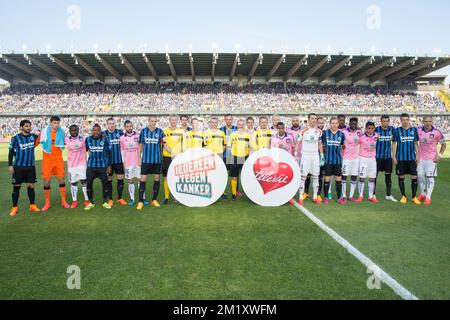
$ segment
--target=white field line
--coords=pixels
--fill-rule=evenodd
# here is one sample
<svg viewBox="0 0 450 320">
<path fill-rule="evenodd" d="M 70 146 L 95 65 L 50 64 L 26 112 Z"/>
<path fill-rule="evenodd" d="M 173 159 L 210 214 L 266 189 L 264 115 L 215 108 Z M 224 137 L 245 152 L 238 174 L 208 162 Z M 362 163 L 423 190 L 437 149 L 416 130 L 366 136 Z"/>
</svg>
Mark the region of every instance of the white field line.
<svg viewBox="0 0 450 320">
<path fill-rule="evenodd" d="M 306 216 L 329 235 L 337 242 L 369 269 L 383 282 L 387 285 L 398 295 L 405 300 L 418 300 L 418 298 L 411 292 L 404 287 L 399 283 L 392 277 L 373 262 L 345 239 L 324 223 L 307 209 L 297 203 L 293 204 Z"/>
</svg>

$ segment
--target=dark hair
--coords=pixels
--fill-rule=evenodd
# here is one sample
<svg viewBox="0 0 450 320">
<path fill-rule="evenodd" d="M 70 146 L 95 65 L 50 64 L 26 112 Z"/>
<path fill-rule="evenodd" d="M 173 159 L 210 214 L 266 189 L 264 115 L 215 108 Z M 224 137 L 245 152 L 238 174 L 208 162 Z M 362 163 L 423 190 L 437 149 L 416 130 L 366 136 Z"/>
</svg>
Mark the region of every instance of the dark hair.
<svg viewBox="0 0 450 320">
<path fill-rule="evenodd" d="M 95 123 L 92 128 L 92 129 L 97 128 L 101 129 L 101 126 L 97 123 Z"/>
<path fill-rule="evenodd" d="M 246 121 L 252 120 L 253 122 L 254 120 L 254 118 L 250 116 L 248 117 L 247 117 Z"/>
<path fill-rule="evenodd" d="M 56 121 L 60 121 L 60 117 L 56 115 L 54 115 L 50 117 L 50 122 Z"/>
<path fill-rule="evenodd" d="M 232 114 L 229 113 L 225 115 L 225 119 L 227 117 L 229 117 L 231 116 L 232 118 Z"/>
<path fill-rule="evenodd" d="M 131 120 L 127 120 L 124 122 L 124 126 L 126 126 L 128 124 L 132 123 Z"/>
<path fill-rule="evenodd" d="M 108 123 L 110 121 L 114 121 L 114 118 L 113 117 L 109 117 L 106 122 Z"/>
<path fill-rule="evenodd" d="M 315 113 L 311 113 L 309 114 L 308 115 L 308 120 L 313 116 L 317 116 L 317 114 Z"/>
<path fill-rule="evenodd" d="M 354 122 L 354 121 L 358 122 L 358 118 L 357 117 L 354 117 L 350 118 L 349 122 Z"/>
<path fill-rule="evenodd" d="M 369 121 L 367 122 L 365 127 L 368 128 L 370 126 L 374 126 L 375 128 L 375 123 L 371 121 Z"/>
<path fill-rule="evenodd" d="M 409 114 L 405 113 L 402 113 L 400 116 L 400 118 L 409 118 Z"/>
<path fill-rule="evenodd" d="M 382 115 L 380 120 L 386 119 L 390 119 L 390 116 L 388 115 Z"/>
<path fill-rule="evenodd" d="M 339 120 L 338 119 L 337 117 L 331 117 L 329 121 L 331 124 L 331 121 L 335 120 Z"/>
<path fill-rule="evenodd" d="M 188 119 L 188 116 L 186 115 L 180 115 L 180 120 L 182 120 L 184 118 Z"/>
<path fill-rule="evenodd" d="M 324 120 L 324 117 L 320 116 L 316 119 L 320 120 Z"/>
<path fill-rule="evenodd" d="M 79 130 L 79 127 L 77 125 L 73 124 L 69 126 L 69 130 L 75 129 L 75 128 Z"/>
<path fill-rule="evenodd" d="M 285 126 L 283 122 L 278 122 L 276 125 L 277 129 L 279 126 Z"/>
<path fill-rule="evenodd" d="M 346 116 L 342 114 L 341 114 L 337 116 L 338 120 L 340 118 L 344 118 L 345 120 Z"/>
<path fill-rule="evenodd" d="M 21 120 L 20 123 L 20 127 L 22 127 L 26 124 L 30 124 L 31 126 L 31 121 L 26 119 L 25 120 Z"/>
</svg>

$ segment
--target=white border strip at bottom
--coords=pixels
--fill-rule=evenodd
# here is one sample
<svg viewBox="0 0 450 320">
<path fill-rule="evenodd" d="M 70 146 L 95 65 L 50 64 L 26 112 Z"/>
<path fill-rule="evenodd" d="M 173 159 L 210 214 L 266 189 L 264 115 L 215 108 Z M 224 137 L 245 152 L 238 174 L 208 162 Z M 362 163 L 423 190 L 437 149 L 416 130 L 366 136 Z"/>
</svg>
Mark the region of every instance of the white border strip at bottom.
<svg viewBox="0 0 450 320">
<path fill-rule="evenodd" d="M 301 206 L 297 203 L 293 204 L 305 215 L 312 221 L 329 235 L 368 268 L 375 274 L 379 277 L 380 281 L 384 282 L 387 285 L 398 295 L 405 300 L 418 300 L 418 298 L 411 292 L 405 288 L 393 278 L 352 245 L 348 241 L 342 237 L 332 229 L 325 224 L 318 218 L 308 210 L 305 207 Z"/>
</svg>

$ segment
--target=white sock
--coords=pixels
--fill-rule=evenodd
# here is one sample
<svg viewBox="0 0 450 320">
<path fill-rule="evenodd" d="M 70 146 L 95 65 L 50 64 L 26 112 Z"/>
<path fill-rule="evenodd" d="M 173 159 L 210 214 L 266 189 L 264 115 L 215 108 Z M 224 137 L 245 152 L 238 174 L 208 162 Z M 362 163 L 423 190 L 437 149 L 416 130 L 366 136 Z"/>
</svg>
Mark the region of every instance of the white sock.
<svg viewBox="0 0 450 320">
<path fill-rule="evenodd" d="M 425 176 L 420 176 L 418 177 L 420 189 L 421 195 L 425 195 L 426 193 L 425 188 L 426 190 L 427 180 Z"/>
<path fill-rule="evenodd" d="M 313 180 L 313 185 L 312 183 L 313 189 L 313 199 L 316 199 L 317 197 L 319 185 L 319 180 L 317 176 L 312 178 Z"/>
<path fill-rule="evenodd" d="M 363 182 L 360 181 L 358 185 L 359 187 L 359 196 L 362 197 L 364 196 L 364 190 L 365 184 L 364 180 Z"/>
<path fill-rule="evenodd" d="M 368 183 L 368 188 L 369 196 L 371 199 L 374 195 L 375 183 L 370 181 Z"/>
<path fill-rule="evenodd" d="M 351 197 L 349 198 L 354 197 L 355 190 L 357 185 L 357 181 L 353 181 L 353 179 L 350 183 L 350 190 L 349 197 Z"/>
<path fill-rule="evenodd" d="M 299 199 L 302 200 L 303 200 L 303 196 L 305 188 L 305 185 L 306 177 L 301 177 L 301 181 L 299 191 Z"/>
<path fill-rule="evenodd" d="M 433 177 L 428 177 L 427 190 L 427 198 L 431 200 L 431 196 L 434 188 L 435 182 L 435 178 Z"/>
<path fill-rule="evenodd" d="M 342 180 L 342 197 L 345 198 L 346 198 L 346 193 L 347 195 L 346 188 L 347 184 L 346 183 L 347 181 L 343 179 Z M 331 185 L 330 183 L 330 190 L 332 190 Z"/>
<path fill-rule="evenodd" d="M 84 196 L 85 201 L 88 201 L 89 199 L 87 192 L 87 187 L 86 185 L 82 185 L 82 189 Z"/>
<path fill-rule="evenodd" d="M 73 201 L 77 201 L 78 186 L 77 185 L 73 186 L 75 185 L 71 185 L 71 194 Z"/>
<path fill-rule="evenodd" d="M 130 194 L 130 198 L 133 202 L 135 199 L 135 184 L 132 182 L 130 182 L 128 186 L 129 194 Z"/>
</svg>

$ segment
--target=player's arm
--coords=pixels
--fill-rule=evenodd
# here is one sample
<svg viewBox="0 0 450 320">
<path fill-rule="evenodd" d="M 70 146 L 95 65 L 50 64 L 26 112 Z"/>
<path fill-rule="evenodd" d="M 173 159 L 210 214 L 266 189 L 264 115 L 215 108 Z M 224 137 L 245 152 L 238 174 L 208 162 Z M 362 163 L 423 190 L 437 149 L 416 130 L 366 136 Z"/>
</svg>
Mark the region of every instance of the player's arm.
<svg viewBox="0 0 450 320">
<path fill-rule="evenodd" d="M 15 154 L 14 141 L 14 137 L 9 148 L 8 159 L 8 168 L 10 173 L 13 174 L 14 172 L 13 162 Z"/>
<path fill-rule="evenodd" d="M 124 162 L 125 160 L 125 156 L 126 154 L 124 148 L 125 150 L 125 145 L 126 145 L 124 141 L 124 139 L 122 139 L 122 135 L 119 139 L 120 148 L 121 156 Z"/>
<path fill-rule="evenodd" d="M 392 144 L 392 158 L 395 165 L 397 165 L 396 152 L 397 154 L 397 144 L 398 144 L 396 140 L 394 140 Z"/>
<path fill-rule="evenodd" d="M 440 149 L 437 155 L 437 162 L 441 159 L 445 152 L 447 145 L 444 137 L 442 133 L 440 133 Z"/>
<path fill-rule="evenodd" d="M 414 144 L 416 158 L 416 162 L 419 163 L 420 161 L 419 146 L 419 142 L 418 131 L 416 128 L 414 136 L 415 139 Z"/>
<path fill-rule="evenodd" d="M 110 174 L 112 169 L 111 166 L 112 161 L 113 159 L 112 150 L 112 146 L 109 141 L 109 139 L 106 139 L 105 143 L 106 145 L 108 158 L 108 162 L 107 173 Z"/>
</svg>

